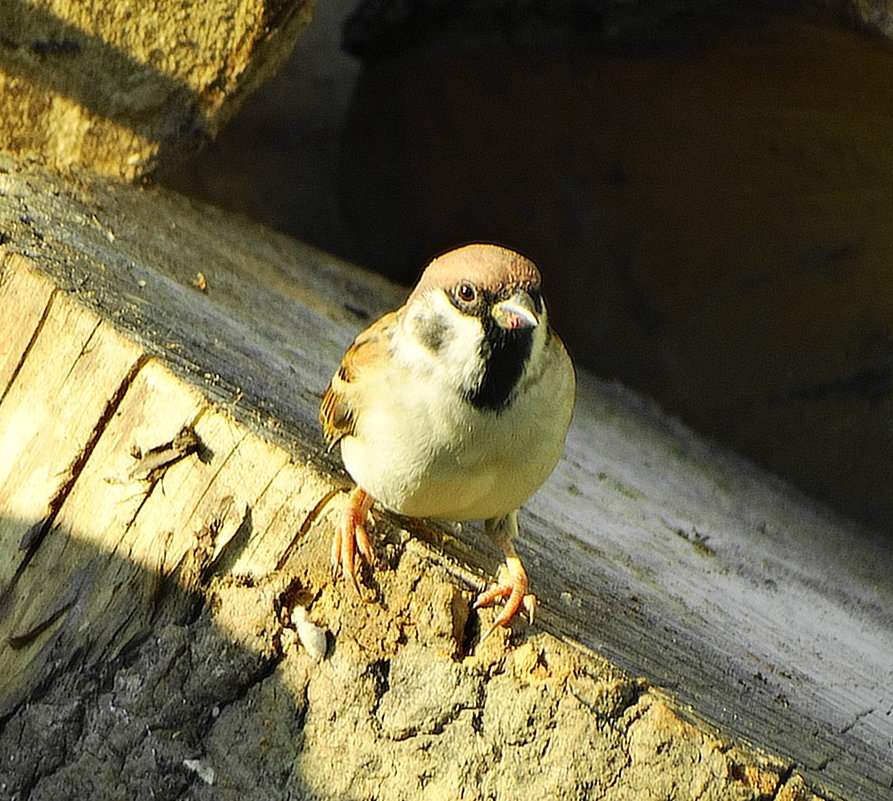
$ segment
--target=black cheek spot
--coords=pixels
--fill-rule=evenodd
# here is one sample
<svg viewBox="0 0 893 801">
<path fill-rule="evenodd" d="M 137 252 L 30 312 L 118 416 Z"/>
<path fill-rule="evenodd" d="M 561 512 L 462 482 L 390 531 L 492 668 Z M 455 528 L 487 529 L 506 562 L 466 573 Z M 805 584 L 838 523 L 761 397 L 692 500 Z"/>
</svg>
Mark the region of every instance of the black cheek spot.
<svg viewBox="0 0 893 801">
<path fill-rule="evenodd" d="M 438 314 L 433 314 L 429 316 L 417 317 L 414 322 L 415 331 L 421 342 L 433 353 L 437 353 L 442 349 L 449 339 L 449 328 L 444 318 Z"/>
</svg>

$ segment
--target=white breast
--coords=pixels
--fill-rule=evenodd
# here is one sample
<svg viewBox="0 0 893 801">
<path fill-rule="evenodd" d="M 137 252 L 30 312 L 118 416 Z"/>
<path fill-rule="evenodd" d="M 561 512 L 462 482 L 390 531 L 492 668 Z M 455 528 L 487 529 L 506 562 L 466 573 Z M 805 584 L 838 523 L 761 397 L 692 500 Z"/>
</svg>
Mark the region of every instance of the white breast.
<svg viewBox="0 0 893 801">
<path fill-rule="evenodd" d="M 571 362 L 557 338 L 547 342 L 544 324 L 539 345 L 547 347 L 551 358 L 537 361 L 544 366 L 522 378 L 524 389 L 510 406 L 498 412 L 475 409 L 455 391 L 455 377 L 441 369 L 426 369 L 422 359 L 415 359 L 410 366 L 377 376 L 381 392 L 365 396 L 357 415 L 355 435 L 343 438 L 341 445 L 343 461 L 354 481 L 384 506 L 400 514 L 456 520 L 483 519 L 504 515 L 519 508 L 548 477 L 560 457 L 572 410 L 574 377 Z"/>
</svg>

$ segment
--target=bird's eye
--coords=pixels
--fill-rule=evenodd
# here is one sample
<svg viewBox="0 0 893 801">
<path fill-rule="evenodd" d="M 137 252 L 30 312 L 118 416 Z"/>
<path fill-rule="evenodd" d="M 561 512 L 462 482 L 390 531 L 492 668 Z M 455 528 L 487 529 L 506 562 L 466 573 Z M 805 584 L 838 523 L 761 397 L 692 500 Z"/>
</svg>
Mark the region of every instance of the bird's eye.
<svg viewBox="0 0 893 801">
<path fill-rule="evenodd" d="M 477 298 L 477 291 L 475 286 L 469 282 L 461 282 L 456 289 L 456 295 L 458 299 L 464 303 L 471 303 Z"/>
</svg>

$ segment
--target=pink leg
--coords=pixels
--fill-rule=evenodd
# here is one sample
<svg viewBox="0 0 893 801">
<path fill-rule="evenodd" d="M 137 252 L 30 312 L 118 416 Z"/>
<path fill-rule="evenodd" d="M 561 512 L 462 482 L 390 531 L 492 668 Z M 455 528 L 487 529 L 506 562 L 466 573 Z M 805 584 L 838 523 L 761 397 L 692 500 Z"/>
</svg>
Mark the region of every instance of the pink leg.
<svg viewBox="0 0 893 801">
<path fill-rule="evenodd" d="M 373 560 L 374 552 L 366 528 L 368 513 L 374 502 L 373 498 L 357 486 L 352 492 L 342 513 L 333 538 L 331 556 L 334 571 L 336 575 L 339 569 L 345 578 L 350 578 L 359 593 L 359 582 L 357 576 L 357 553 L 370 564 Z"/>
<path fill-rule="evenodd" d="M 506 626 L 521 608 L 526 612 L 531 623 L 534 619 L 536 604 L 536 597 L 528 592 L 528 580 L 526 572 L 514 548 L 512 541 L 518 530 L 517 521 L 517 511 L 505 517 L 486 521 L 486 531 L 499 545 L 505 556 L 505 562 L 500 568 L 495 585 L 479 595 L 474 604 L 474 608 L 490 605 L 498 598 L 505 598 L 505 605 L 484 637 L 489 636 L 497 627 Z"/>
</svg>

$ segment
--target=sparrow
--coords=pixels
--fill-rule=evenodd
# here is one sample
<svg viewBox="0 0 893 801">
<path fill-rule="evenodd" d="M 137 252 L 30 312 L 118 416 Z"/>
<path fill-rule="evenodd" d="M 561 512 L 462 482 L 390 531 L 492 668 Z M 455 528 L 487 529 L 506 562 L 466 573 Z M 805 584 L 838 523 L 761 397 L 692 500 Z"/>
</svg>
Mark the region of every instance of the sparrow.
<svg viewBox="0 0 893 801">
<path fill-rule="evenodd" d="M 518 510 L 550 475 L 561 456 L 574 402 L 576 373 L 562 341 L 549 326 L 538 267 L 523 255 L 498 245 L 475 243 L 446 252 L 430 262 L 403 306 L 379 318 L 356 338 L 346 352 L 322 399 L 319 419 L 329 447 L 339 445 L 344 466 L 356 484 L 337 523 L 331 551 L 333 566 L 357 586 L 358 557 L 371 564 L 374 556 L 366 522 L 373 503 L 408 517 L 438 518 L 457 522 L 480 519 L 505 558 L 493 585 L 476 597 L 475 609 L 504 598 L 503 607 L 489 632 L 507 624 L 521 608 L 533 620 L 537 598 L 528 592 L 528 577 L 512 543 L 518 532 Z"/>
</svg>

